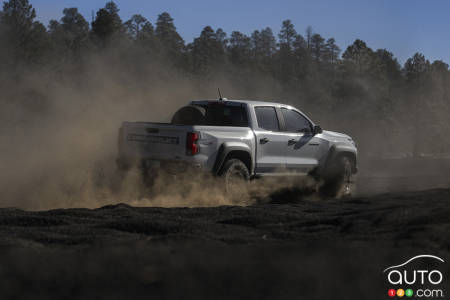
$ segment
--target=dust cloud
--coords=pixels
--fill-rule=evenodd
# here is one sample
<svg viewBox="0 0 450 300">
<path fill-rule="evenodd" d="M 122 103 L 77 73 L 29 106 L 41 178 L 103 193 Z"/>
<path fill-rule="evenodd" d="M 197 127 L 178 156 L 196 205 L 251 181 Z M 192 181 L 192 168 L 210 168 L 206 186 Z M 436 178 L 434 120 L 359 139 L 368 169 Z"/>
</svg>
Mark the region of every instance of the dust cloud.
<svg viewBox="0 0 450 300">
<path fill-rule="evenodd" d="M 224 97 L 239 99 L 274 100 L 292 104 L 302 109 L 324 127 L 358 136 L 371 128 L 362 128 L 339 118 L 344 116 L 321 114 L 312 103 L 306 102 L 294 94 L 287 95 L 274 78 L 252 74 L 247 81 L 232 80 L 221 76 L 222 72 L 217 72 L 207 78 L 193 78 L 164 64 L 153 63 L 144 67 L 143 74 L 154 74 L 143 79 L 139 73 L 131 76 L 126 64 L 113 59 L 107 54 L 89 55 L 78 63 L 76 71 L 69 66 L 60 73 L 44 69 L 32 71 L 16 70 L 11 78 L 4 78 L 0 98 L 2 102 L 0 138 L 0 173 L 1 207 L 16 207 L 33 210 L 76 207 L 92 208 L 115 203 L 126 203 L 138 206 L 208 206 L 259 203 L 281 188 L 289 190 L 300 185 L 289 180 L 251 183 L 250 191 L 252 196 L 243 202 L 237 203 L 223 192 L 222 181 L 199 174 L 186 176 L 182 179 L 161 177 L 151 191 L 143 185 L 139 174 L 135 170 L 122 179 L 116 172 L 117 137 L 118 129 L 123 121 L 169 121 L 174 111 L 192 99 L 216 98 L 217 87 L 221 88 Z M 372 143 L 356 141 L 365 154 Z M 370 176 L 371 170 L 365 169 L 365 176 Z M 371 168 L 380 166 L 372 163 Z"/>
<path fill-rule="evenodd" d="M 251 86 L 244 84 L 237 86 L 223 78 L 218 77 L 200 81 L 188 78 L 175 70 L 155 64 L 147 67 L 159 70 L 159 77 L 144 79 L 122 75 L 127 65 L 111 63 L 111 58 L 106 55 L 93 55 L 84 61 L 74 75 L 56 74 L 50 70 L 28 71 L 15 70 L 20 78 L 9 78 L 4 82 L 1 97 L 3 107 L 0 112 L 3 125 L 0 131 L 0 188 L 2 192 L 0 206 L 39 210 L 43 209 L 77 207 L 95 207 L 118 202 L 142 205 L 179 206 L 231 204 L 219 193 L 205 189 L 206 180 L 188 184 L 178 182 L 183 188 L 179 189 L 169 188 L 170 183 L 158 183 L 158 198 L 152 199 L 143 196 L 141 182 L 136 174 L 131 174 L 122 182 L 116 173 L 117 137 L 118 129 L 123 121 L 169 121 L 174 111 L 192 99 L 215 98 L 218 86 L 228 98 L 244 98 L 253 95 L 273 95 L 273 84 L 266 85 L 265 79 L 258 80 Z M 197 202 L 193 204 L 188 201 L 195 198 Z M 10 88 L 6 88 L 5 82 L 9 82 Z"/>
</svg>

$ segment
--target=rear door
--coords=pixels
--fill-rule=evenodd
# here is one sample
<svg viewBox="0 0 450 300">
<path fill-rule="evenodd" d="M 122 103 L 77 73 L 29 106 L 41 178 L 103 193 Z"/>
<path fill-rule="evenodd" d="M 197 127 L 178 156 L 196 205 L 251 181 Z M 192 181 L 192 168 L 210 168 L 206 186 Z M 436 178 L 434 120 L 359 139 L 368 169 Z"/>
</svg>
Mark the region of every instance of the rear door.
<svg viewBox="0 0 450 300">
<path fill-rule="evenodd" d="M 285 171 L 286 137 L 284 133 L 280 131 L 280 123 L 274 106 L 256 106 L 254 108 L 257 121 L 257 125 L 254 129 L 256 137 L 256 164 L 255 173 L 259 174 L 270 173 L 281 173 Z"/>
<path fill-rule="evenodd" d="M 326 146 L 323 141 L 312 133 L 313 130 L 311 122 L 302 114 L 295 110 L 287 108 L 280 108 L 281 115 L 283 119 L 285 134 L 288 138 L 286 146 L 286 167 L 287 171 L 292 172 L 306 174 L 317 166 L 320 159 L 326 150 Z"/>
</svg>

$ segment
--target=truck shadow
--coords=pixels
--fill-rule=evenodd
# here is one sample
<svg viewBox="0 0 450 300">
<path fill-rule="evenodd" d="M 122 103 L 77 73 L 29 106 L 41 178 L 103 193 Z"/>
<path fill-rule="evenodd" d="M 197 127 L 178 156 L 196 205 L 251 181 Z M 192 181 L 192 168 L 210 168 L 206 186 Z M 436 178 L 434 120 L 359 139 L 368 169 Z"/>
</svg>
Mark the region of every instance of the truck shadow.
<svg viewBox="0 0 450 300">
<path fill-rule="evenodd" d="M 299 203 L 305 201 L 315 199 L 313 198 L 318 197 L 315 190 L 309 187 L 304 187 L 302 188 L 284 188 L 275 191 L 269 195 L 269 199 L 268 203 L 275 204 L 284 204 Z"/>
<path fill-rule="evenodd" d="M 299 140 L 299 141 L 295 143 L 294 148 L 296 150 L 301 148 L 307 144 L 309 143 L 309 141 L 314 137 L 311 135 L 303 135 Z"/>
</svg>

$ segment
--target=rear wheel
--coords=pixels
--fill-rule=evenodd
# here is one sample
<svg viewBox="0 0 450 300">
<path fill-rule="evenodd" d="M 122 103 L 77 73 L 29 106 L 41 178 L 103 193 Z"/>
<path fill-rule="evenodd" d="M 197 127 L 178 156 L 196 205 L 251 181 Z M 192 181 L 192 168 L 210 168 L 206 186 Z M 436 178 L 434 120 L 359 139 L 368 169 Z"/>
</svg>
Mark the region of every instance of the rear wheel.
<svg viewBox="0 0 450 300">
<path fill-rule="evenodd" d="M 336 159 L 329 167 L 326 174 L 323 179 L 323 184 L 319 188 L 319 192 L 321 196 L 335 198 L 350 197 L 354 191 L 354 177 L 352 167 L 352 163 L 349 157 L 341 156 Z"/>
<path fill-rule="evenodd" d="M 225 181 L 225 189 L 228 196 L 234 201 L 240 202 L 238 201 L 244 200 L 248 198 L 248 188 L 247 184 L 250 178 L 249 171 L 247 167 L 241 160 L 237 159 L 229 159 L 224 165 L 219 174 Z"/>
</svg>

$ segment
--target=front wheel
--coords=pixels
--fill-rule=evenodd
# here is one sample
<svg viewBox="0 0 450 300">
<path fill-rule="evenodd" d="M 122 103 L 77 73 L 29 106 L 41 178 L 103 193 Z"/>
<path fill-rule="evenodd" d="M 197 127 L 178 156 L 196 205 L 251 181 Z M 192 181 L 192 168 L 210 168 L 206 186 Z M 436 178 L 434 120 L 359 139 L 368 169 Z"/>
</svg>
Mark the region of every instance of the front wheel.
<svg viewBox="0 0 450 300">
<path fill-rule="evenodd" d="M 247 184 L 250 178 L 249 170 L 245 164 L 241 160 L 237 159 L 229 159 L 224 165 L 219 174 L 225 181 L 225 188 L 227 195 L 232 199 L 230 200 L 239 202 L 248 198 L 248 188 Z"/>
<path fill-rule="evenodd" d="M 319 188 L 319 192 L 320 196 L 336 198 L 350 197 L 354 191 L 354 177 L 352 167 L 352 163 L 349 158 L 345 156 L 341 156 L 334 161 L 329 167 L 325 176 L 324 176 L 322 185 Z"/>
</svg>

